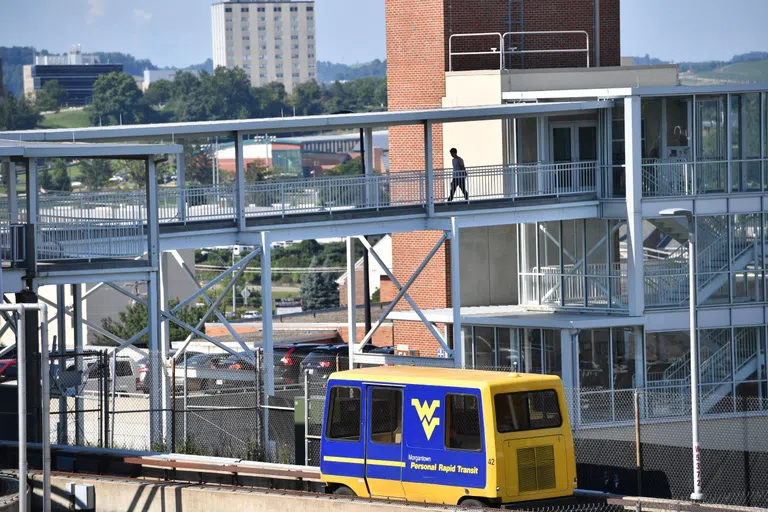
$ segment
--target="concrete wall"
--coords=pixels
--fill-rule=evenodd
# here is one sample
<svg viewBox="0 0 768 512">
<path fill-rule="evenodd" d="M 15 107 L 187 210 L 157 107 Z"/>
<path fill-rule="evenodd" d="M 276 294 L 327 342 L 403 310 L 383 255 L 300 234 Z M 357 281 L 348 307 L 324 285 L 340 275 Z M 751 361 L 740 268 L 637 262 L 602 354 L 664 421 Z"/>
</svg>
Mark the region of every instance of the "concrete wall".
<svg viewBox="0 0 768 512">
<path fill-rule="evenodd" d="M 459 155 L 464 159 L 466 167 L 488 165 L 499 165 L 504 163 L 504 145 L 502 124 L 501 120 L 459 123 L 448 123 L 443 126 L 443 167 L 451 167 L 450 148 L 457 147 Z M 502 103 L 501 75 L 497 72 L 446 73 L 446 95 L 442 100 L 443 107 L 452 107 L 498 105 Z M 468 186 L 472 190 L 472 179 L 470 174 Z M 435 161 L 435 167 L 441 166 L 441 162 Z"/>
<path fill-rule="evenodd" d="M 531 91 L 545 91 L 563 89 L 582 89 L 628 87 L 652 87 L 675 86 L 679 85 L 677 65 L 660 65 L 658 66 L 646 66 L 561 69 L 542 69 L 505 71 L 502 75 L 502 85 L 504 92 Z"/>
<path fill-rule="evenodd" d="M 189 512 L 209 512 L 241 510 L 252 512 L 270 512 L 276 510 L 290 510 L 294 512 L 357 512 L 362 509 L 373 512 L 421 512 L 435 509 L 403 504 L 391 504 L 383 501 L 320 497 L 314 494 L 286 493 L 282 491 L 268 492 L 262 489 L 233 488 L 187 484 L 168 484 L 156 482 L 115 478 L 67 476 L 53 475 L 51 481 L 52 510 L 69 510 L 68 482 L 93 485 L 95 489 L 96 510 L 103 512 L 123 512 L 127 510 L 149 512 L 162 512 L 171 510 Z M 31 479 L 34 491 L 33 510 L 41 510 L 41 474 L 34 474 Z"/>
<path fill-rule="evenodd" d="M 512 225 L 461 229 L 460 237 L 461 307 L 497 305 L 513 305 L 518 303 L 517 258 L 517 225 Z"/>
</svg>

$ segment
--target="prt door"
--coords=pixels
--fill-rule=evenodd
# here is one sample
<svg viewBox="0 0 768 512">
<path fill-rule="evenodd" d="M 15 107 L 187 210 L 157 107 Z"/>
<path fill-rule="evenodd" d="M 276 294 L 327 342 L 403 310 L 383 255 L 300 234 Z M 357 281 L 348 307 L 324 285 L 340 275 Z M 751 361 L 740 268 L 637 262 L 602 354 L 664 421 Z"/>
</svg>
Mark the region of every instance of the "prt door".
<svg viewBox="0 0 768 512">
<path fill-rule="evenodd" d="M 402 471 L 404 464 L 402 453 L 403 399 L 403 388 L 373 385 L 367 387 L 368 417 L 368 424 L 366 446 L 366 478 L 371 495 L 393 499 L 406 499 L 402 483 Z"/>
</svg>

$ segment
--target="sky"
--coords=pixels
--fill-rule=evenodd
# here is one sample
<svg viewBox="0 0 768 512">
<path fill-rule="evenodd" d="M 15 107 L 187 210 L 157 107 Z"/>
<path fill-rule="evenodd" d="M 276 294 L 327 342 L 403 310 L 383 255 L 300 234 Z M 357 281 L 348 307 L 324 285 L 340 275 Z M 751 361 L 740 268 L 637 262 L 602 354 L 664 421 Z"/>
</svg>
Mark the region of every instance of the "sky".
<svg viewBox="0 0 768 512">
<path fill-rule="evenodd" d="M 67 51 L 72 44 L 82 44 L 84 51 L 118 51 L 131 54 L 138 58 L 150 58 L 156 65 L 181 67 L 202 62 L 211 56 L 210 0 L 0 0 L 0 46 L 33 46 L 56 53 Z M 756 50 L 768 52 L 768 0 L 622 0 L 622 56 L 650 55 L 668 61 L 728 60 L 735 54 Z M 316 0 L 318 59 L 349 64 L 385 57 L 384 0 Z"/>
</svg>

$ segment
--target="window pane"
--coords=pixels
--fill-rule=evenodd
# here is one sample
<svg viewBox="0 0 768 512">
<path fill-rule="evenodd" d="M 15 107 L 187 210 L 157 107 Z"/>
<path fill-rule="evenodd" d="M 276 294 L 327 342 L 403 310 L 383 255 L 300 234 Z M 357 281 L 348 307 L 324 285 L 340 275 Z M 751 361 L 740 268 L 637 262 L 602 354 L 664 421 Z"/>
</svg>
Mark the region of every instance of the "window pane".
<svg viewBox="0 0 768 512">
<path fill-rule="evenodd" d="M 763 327 L 734 328 L 734 367 L 736 371 L 737 380 L 755 380 L 761 377 L 761 372 L 757 371 L 763 363 L 764 352 L 763 343 Z"/>
<path fill-rule="evenodd" d="M 659 333 L 647 333 L 646 340 L 647 385 L 657 387 L 663 385 L 685 385 L 690 374 L 690 365 L 688 355 L 690 343 L 688 331 L 674 331 Z"/>
<path fill-rule="evenodd" d="M 542 348 L 541 329 L 524 329 L 523 350 L 524 373 L 535 373 L 539 374 L 543 373 L 541 352 Z"/>
<path fill-rule="evenodd" d="M 614 389 L 631 389 L 635 387 L 635 365 L 636 337 L 634 336 L 633 329 L 627 329 L 617 328 L 613 330 L 613 381 Z"/>
<path fill-rule="evenodd" d="M 494 328 L 490 327 L 475 327 L 474 332 L 475 361 L 474 368 L 486 370 L 491 369 L 495 366 L 494 339 Z"/>
<path fill-rule="evenodd" d="M 498 366 L 501 368 L 520 371 L 519 353 L 516 341 L 516 335 L 513 339 L 513 331 L 508 328 L 497 328 L 496 332 L 496 336 L 499 352 L 499 359 Z"/>
<path fill-rule="evenodd" d="M 730 329 L 710 329 L 708 330 L 700 330 L 698 336 L 700 359 L 700 379 L 702 384 L 720 384 L 724 382 L 730 382 L 732 379 L 732 357 L 731 334 Z"/>
<path fill-rule="evenodd" d="M 651 99 L 645 98 L 641 100 L 642 118 L 645 122 L 647 143 L 643 149 L 643 158 L 651 158 L 656 159 L 661 158 L 661 152 L 660 145 L 662 133 L 662 98 L 653 98 Z"/>
<path fill-rule="evenodd" d="M 327 438 L 333 440 L 356 442 L 360 441 L 361 413 L 361 392 L 359 388 L 351 387 L 334 386 L 331 391 L 330 405 L 328 413 L 327 424 Z"/>
<path fill-rule="evenodd" d="M 402 390 L 389 388 L 375 388 L 371 390 L 370 421 L 370 437 L 372 442 L 386 444 L 400 444 L 402 439 Z"/>
<path fill-rule="evenodd" d="M 445 401 L 446 405 L 446 414 L 447 424 L 445 430 L 445 447 L 452 449 L 474 451 L 479 451 L 482 447 L 479 410 L 477 397 L 473 395 L 448 394 Z"/>
<path fill-rule="evenodd" d="M 688 154 L 689 148 L 688 115 L 688 106 L 691 98 L 673 98 L 667 98 L 667 126 L 666 133 L 668 150 L 670 151 L 670 155 L 662 155 L 662 158 L 672 157 L 689 159 L 690 155 Z"/>
<path fill-rule="evenodd" d="M 465 364 L 467 367 L 474 368 L 473 345 L 472 326 L 466 326 L 462 328 L 462 334 L 464 342 L 464 352 Z"/>
<path fill-rule="evenodd" d="M 561 376 L 562 374 L 561 338 L 559 330 L 542 330 L 543 335 L 545 352 L 545 364 L 544 373 Z"/>
<path fill-rule="evenodd" d="M 514 432 L 547 428 L 558 428 L 562 423 L 557 395 L 554 390 L 545 390 L 543 391 L 509 393 L 496 395 L 494 401 L 496 412 L 497 430 L 501 433 Z"/>
<path fill-rule="evenodd" d="M 585 391 L 595 391 L 606 390 L 610 388 L 610 329 L 600 329 L 596 330 L 583 330 L 579 335 L 579 360 L 581 389 Z"/>
</svg>

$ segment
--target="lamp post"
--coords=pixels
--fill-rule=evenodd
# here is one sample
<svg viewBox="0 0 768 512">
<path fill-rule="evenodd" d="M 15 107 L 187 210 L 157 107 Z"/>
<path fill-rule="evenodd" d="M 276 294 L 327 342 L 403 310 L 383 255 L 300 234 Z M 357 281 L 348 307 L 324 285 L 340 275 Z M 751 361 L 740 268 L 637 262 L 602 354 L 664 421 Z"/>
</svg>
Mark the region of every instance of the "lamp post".
<svg viewBox="0 0 768 512">
<path fill-rule="evenodd" d="M 690 500 L 699 501 L 703 499 L 701 480 L 701 455 L 698 424 L 699 414 L 698 391 L 698 352 L 696 318 L 697 293 L 696 272 L 695 231 L 695 220 L 691 211 L 685 209 L 673 208 L 660 211 L 659 215 L 663 217 L 685 217 L 688 227 L 689 289 L 690 343 L 690 367 L 692 438 L 693 462 L 693 480 L 694 485 Z"/>
</svg>

